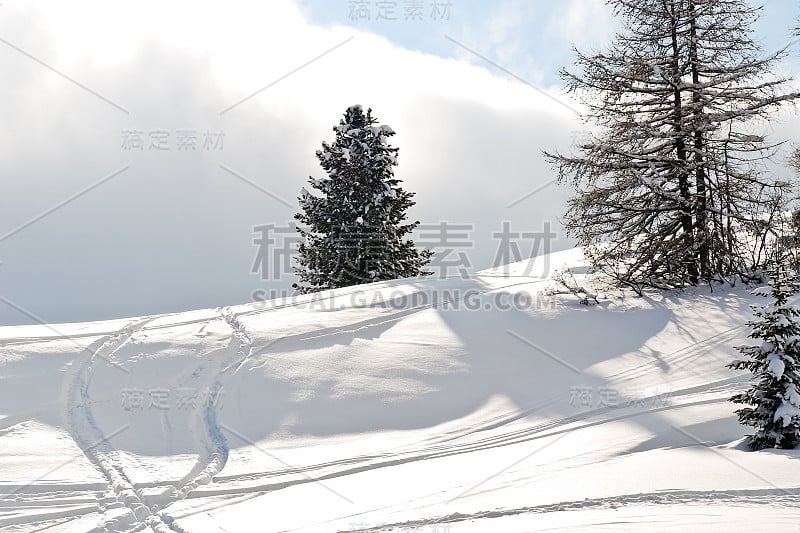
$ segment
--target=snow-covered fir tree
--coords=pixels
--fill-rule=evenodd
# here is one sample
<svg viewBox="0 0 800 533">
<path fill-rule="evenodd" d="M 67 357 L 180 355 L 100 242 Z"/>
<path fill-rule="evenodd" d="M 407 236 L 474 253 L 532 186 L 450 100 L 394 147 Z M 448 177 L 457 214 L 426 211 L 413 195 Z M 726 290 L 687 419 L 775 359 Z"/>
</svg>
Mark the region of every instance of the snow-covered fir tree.
<svg viewBox="0 0 800 533">
<path fill-rule="evenodd" d="M 779 264 L 769 274 L 769 286 L 756 289 L 755 293 L 771 297 L 773 302 L 766 306 L 754 306 L 754 320 L 747 324 L 753 328 L 750 337 L 760 343 L 736 348 L 747 358 L 729 363 L 728 368 L 750 371 L 754 377 L 753 383 L 747 391 L 733 396 L 730 401 L 747 406 L 736 411 L 741 423 L 755 428 L 755 433 L 748 436 L 750 449 L 774 448 L 794 448 L 800 439 L 800 310 L 789 302 L 790 298 L 797 293 L 799 286 L 794 274 L 784 264 Z"/>
<path fill-rule="evenodd" d="M 583 100 L 594 137 L 580 146 L 577 154 L 546 153 L 562 180 L 577 189 L 566 215 L 566 228 L 584 247 L 596 267 L 639 291 L 644 285 L 665 288 L 699 283 L 760 268 L 757 251 L 768 237 L 763 221 L 776 213 L 787 185 L 771 179 L 763 162 L 774 155 L 778 142 L 771 143 L 755 130 L 759 119 L 767 118 L 783 105 L 800 97 L 785 76 L 774 74 L 774 65 L 787 51 L 764 54 L 751 34 L 760 9 L 744 0 L 609 0 L 623 27 L 606 50 L 589 54 L 577 52 L 577 72 L 561 71 L 570 91 Z"/>
<path fill-rule="evenodd" d="M 299 246 L 296 271 L 300 281 L 292 286 L 303 293 L 378 281 L 430 274 L 422 270 L 433 254 L 428 250 L 416 248 L 414 242 L 406 237 L 420 222 L 406 222 L 406 210 L 414 205 L 413 194 L 404 190 L 393 173 L 397 162 L 398 148 L 391 146 L 387 140 L 396 133 L 388 125 L 379 125 L 370 108 L 365 112 L 360 105 L 348 107 L 340 124 L 334 127 L 335 139 L 331 144 L 324 142 L 316 155 L 326 175 L 320 179 L 310 178 L 309 183 L 320 195 L 311 194 L 304 187 L 299 198 L 302 211 L 294 216 L 303 225 L 297 227 L 304 240 Z"/>
</svg>

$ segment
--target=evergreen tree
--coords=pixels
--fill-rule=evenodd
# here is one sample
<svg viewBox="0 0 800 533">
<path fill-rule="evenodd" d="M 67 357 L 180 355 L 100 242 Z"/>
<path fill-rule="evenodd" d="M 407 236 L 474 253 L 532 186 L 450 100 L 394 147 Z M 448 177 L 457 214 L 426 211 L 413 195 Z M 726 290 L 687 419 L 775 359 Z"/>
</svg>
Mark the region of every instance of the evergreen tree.
<svg viewBox="0 0 800 533">
<path fill-rule="evenodd" d="M 431 274 L 421 269 L 430 261 L 431 251 L 416 249 L 413 241 L 405 238 L 420 222 L 405 223 L 407 209 L 414 205 L 413 194 L 400 188 L 400 180 L 393 176 L 399 150 L 389 144 L 388 139 L 396 133 L 388 125 L 379 125 L 369 108 L 365 114 L 361 105 L 348 107 L 338 126 L 334 126 L 335 140 L 331 145 L 324 141 L 316 156 L 327 176 L 320 179 L 309 178 L 310 187 L 322 194 L 316 197 L 303 188 L 299 200 L 302 211 L 294 216 L 302 225 L 297 227 L 304 240 L 299 246 L 296 271 L 301 281 L 292 286 L 303 293 L 364 283 Z"/>
<path fill-rule="evenodd" d="M 747 324 L 753 328 L 750 337 L 761 344 L 736 347 L 747 359 L 732 362 L 727 367 L 738 370 L 749 370 L 754 376 L 754 381 L 747 391 L 733 396 L 729 401 L 747 406 L 736 411 L 741 423 L 755 428 L 755 433 L 749 436 L 750 449 L 759 449 L 776 447 L 793 448 L 800 440 L 800 338 L 799 309 L 788 302 L 789 298 L 798 292 L 799 285 L 791 272 L 780 263 L 770 272 L 769 291 L 765 286 L 754 291 L 762 295 L 771 294 L 773 304 L 766 306 L 753 306 L 755 319 Z"/>
<path fill-rule="evenodd" d="M 777 210 L 785 185 L 765 177 L 764 160 L 773 156 L 776 146 L 752 132 L 754 119 L 767 117 L 783 104 L 800 97 L 800 93 L 787 91 L 789 79 L 772 75 L 772 67 L 786 52 L 764 55 L 750 34 L 759 12 L 744 0 L 609 0 L 624 26 L 607 51 L 587 55 L 576 50 L 579 73 L 561 72 L 570 91 L 579 95 L 587 109 L 586 121 L 596 127 L 593 139 L 581 145 L 578 155 L 545 154 L 558 171 L 560 180 L 573 184 L 577 194 L 570 200 L 565 227 L 584 247 L 596 267 L 640 291 L 643 286 L 672 287 L 695 284 L 722 276 L 755 270 L 754 251 L 767 239 L 762 222 Z"/>
</svg>

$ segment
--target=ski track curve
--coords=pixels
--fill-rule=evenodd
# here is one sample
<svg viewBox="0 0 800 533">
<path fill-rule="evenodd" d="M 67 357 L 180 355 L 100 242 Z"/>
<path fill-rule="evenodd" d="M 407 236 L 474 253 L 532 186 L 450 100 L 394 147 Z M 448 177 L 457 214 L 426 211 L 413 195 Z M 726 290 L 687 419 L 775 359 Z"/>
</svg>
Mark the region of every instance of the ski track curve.
<svg viewBox="0 0 800 533">
<path fill-rule="evenodd" d="M 137 531 L 149 528 L 158 533 L 167 532 L 185 533 L 165 512 L 170 505 L 184 498 L 199 486 L 209 483 L 224 468 L 228 455 L 228 445 L 216 419 L 216 401 L 222 390 L 222 375 L 237 363 L 240 367 L 252 352 L 252 340 L 236 314 L 227 309 L 217 310 L 232 330 L 230 350 L 234 355 L 223 360 L 213 373 L 207 387 L 208 397 L 192 421 L 191 429 L 201 451 L 193 469 L 178 482 L 157 483 L 169 486 L 158 495 L 143 495 L 140 488 L 149 484 L 136 484 L 131 481 L 108 438 L 99 427 L 92 412 L 89 391 L 94 365 L 99 357 L 113 363 L 113 355 L 138 332 L 144 330 L 146 325 L 159 317 L 147 317 L 129 323 L 119 330 L 102 335 L 92 334 L 101 337 L 80 353 L 74 364 L 73 373 L 63 393 L 66 410 L 64 414 L 65 425 L 69 434 L 90 462 L 106 479 L 108 490 L 97 498 L 96 509 L 103 518 L 109 510 L 125 507 L 128 512 L 105 521 L 95 531 Z M 88 508 L 76 514 L 84 514 L 95 509 Z"/>
<path fill-rule="evenodd" d="M 145 499 L 128 476 L 109 441 L 109 437 L 99 428 L 92 412 L 89 391 L 94 365 L 98 357 L 113 363 L 113 356 L 133 335 L 155 318 L 147 317 L 128 324 L 115 333 L 102 338 L 80 353 L 75 362 L 72 379 L 68 381 L 65 392 L 65 425 L 70 435 L 87 458 L 106 480 L 109 488 L 97 505 L 102 518 L 107 511 L 121 506 L 130 511 L 122 517 L 105 522 L 96 529 L 100 531 L 106 531 L 121 524 L 130 529 L 149 528 L 158 533 L 176 532 L 183 533 L 180 529 L 172 527 L 171 520 L 159 514 L 145 503 Z"/>
<path fill-rule="evenodd" d="M 213 481 L 215 476 L 221 472 L 227 461 L 229 453 L 228 443 L 217 421 L 217 401 L 223 391 L 223 377 L 235 365 L 237 372 L 253 351 L 251 337 L 235 313 L 228 308 L 217 308 L 218 313 L 231 329 L 231 340 L 227 351 L 232 355 L 221 360 L 206 379 L 205 388 L 209 392 L 201 409 L 196 411 L 197 415 L 192 419 L 191 430 L 202 451 L 192 471 L 184 478 L 184 482 L 176 488 L 175 494 L 171 499 L 170 504 L 185 498 L 194 490 Z"/>
<path fill-rule="evenodd" d="M 235 313 L 228 308 L 219 308 L 215 311 L 231 327 L 231 341 L 226 351 L 229 355 L 220 359 L 207 370 L 205 365 L 195 369 L 193 373 L 207 375 L 200 388 L 208 392 L 202 404 L 190 421 L 190 430 L 199 451 L 195 464 L 185 476 L 176 482 L 143 483 L 138 485 L 139 488 L 158 486 L 168 486 L 160 494 L 147 497 L 153 511 L 157 509 L 160 517 L 165 518 L 164 512 L 173 504 L 186 498 L 199 487 L 211 483 L 224 467 L 229 456 L 229 445 L 217 421 L 217 405 L 223 391 L 223 380 L 226 373 L 235 366 L 237 371 L 253 351 L 250 335 Z M 175 523 L 171 522 L 170 527 L 177 528 Z M 204 363 L 213 363 L 207 359 Z"/>
</svg>

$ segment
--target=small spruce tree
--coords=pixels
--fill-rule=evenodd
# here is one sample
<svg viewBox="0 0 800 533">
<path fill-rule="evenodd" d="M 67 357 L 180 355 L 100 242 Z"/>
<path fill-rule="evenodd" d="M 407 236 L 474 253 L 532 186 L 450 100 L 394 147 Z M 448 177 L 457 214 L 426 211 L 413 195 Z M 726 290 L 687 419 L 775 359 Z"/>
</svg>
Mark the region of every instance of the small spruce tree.
<svg viewBox="0 0 800 533">
<path fill-rule="evenodd" d="M 756 289 L 755 294 L 770 295 L 774 303 L 766 306 L 753 306 L 755 319 L 747 324 L 753 328 L 749 338 L 762 341 L 760 345 L 742 346 L 735 348 L 747 358 L 735 361 L 726 366 L 733 369 L 750 371 L 755 378 L 749 389 L 732 397 L 731 402 L 748 406 L 737 410 L 740 423 L 755 428 L 755 433 L 749 436 L 749 447 L 754 450 L 777 447 L 794 448 L 800 439 L 800 338 L 799 309 L 789 303 L 790 297 L 797 293 L 799 286 L 792 272 L 779 262 L 769 274 L 769 286 Z"/>
<path fill-rule="evenodd" d="M 415 194 L 401 188 L 399 179 L 394 176 L 398 150 L 389 144 L 388 139 L 396 133 L 387 125 L 379 125 L 370 108 L 365 113 L 360 105 L 348 107 L 340 124 L 334 127 L 335 139 L 331 145 L 324 141 L 316 156 L 327 176 L 320 179 L 309 178 L 310 186 L 322 195 L 312 195 L 303 187 L 299 200 L 302 211 L 294 216 L 302 225 L 297 227 L 304 240 L 299 246 L 296 271 L 300 282 L 293 285 L 301 294 L 364 283 L 431 274 L 422 270 L 430 260 L 432 251 L 416 249 L 413 240 L 405 238 L 420 222 L 406 223 L 406 210 L 415 203 L 412 199 Z"/>
</svg>

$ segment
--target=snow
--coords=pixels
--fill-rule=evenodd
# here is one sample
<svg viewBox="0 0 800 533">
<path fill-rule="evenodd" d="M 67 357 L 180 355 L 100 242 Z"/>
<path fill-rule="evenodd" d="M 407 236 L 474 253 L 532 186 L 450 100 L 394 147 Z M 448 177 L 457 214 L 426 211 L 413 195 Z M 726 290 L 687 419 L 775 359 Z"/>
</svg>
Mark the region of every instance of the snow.
<svg viewBox="0 0 800 533">
<path fill-rule="evenodd" d="M 778 354 L 774 353 L 767 354 L 767 369 L 769 373 L 773 375 L 775 379 L 780 380 L 783 375 L 785 368 L 785 363 L 782 358 Z"/>
<path fill-rule="evenodd" d="M 293 531 L 415 530 L 425 532 L 542 531 L 625 531 L 794 530 L 800 517 L 799 452 L 783 450 L 748 451 L 728 397 L 746 388 L 750 375 L 725 369 L 739 344 L 746 344 L 751 305 L 762 299 L 742 287 L 701 288 L 640 298 L 596 286 L 600 304 L 587 308 L 568 296 L 544 296 L 552 271 L 569 266 L 580 284 L 592 288 L 580 250 L 570 250 L 479 273 L 472 279 L 405 279 L 233 307 L 94 323 L 0 328 L 0 528 L 15 531 Z M 798 390 L 787 390 L 781 417 L 797 414 Z M 523 297 L 528 297 L 528 306 L 501 305 Z M 769 362 L 777 373 L 779 357 Z"/>
<path fill-rule="evenodd" d="M 787 385 L 784 397 L 786 401 L 795 406 L 800 406 L 800 394 L 797 390 L 792 384 Z"/>
<path fill-rule="evenodd" d="M 780 406 L 776 409 L 774 417 L 774 422 L 781 421 L 782 426 L 786 427 L 790 425 L 792 420 L 800 415 L 800 410 L 797 406 L 793 405 L 787 401 L 783 401 Z"/>
</svg>

